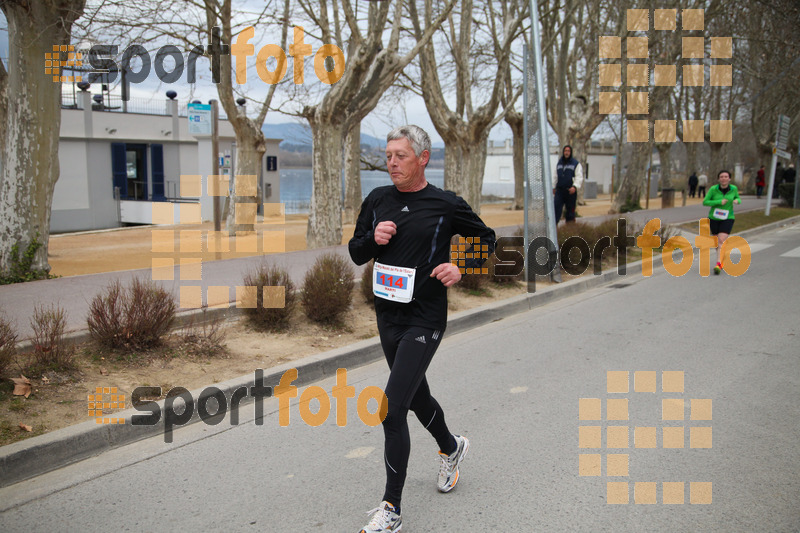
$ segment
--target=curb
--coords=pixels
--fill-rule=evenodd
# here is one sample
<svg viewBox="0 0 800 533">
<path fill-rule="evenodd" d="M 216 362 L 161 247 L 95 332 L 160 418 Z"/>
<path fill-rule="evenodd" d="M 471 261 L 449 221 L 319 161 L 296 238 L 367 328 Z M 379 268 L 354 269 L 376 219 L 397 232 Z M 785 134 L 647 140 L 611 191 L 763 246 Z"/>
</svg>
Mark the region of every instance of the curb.
<svg viewBox="0 0 800 533">
<path fill-rule="evenodd" d="M 142 412 L 131 409 L 114 414 L 127 420 L 125 424 L 109 425 L 86 422 L 51 432 L 0 448 L 0 487 L 6 487 L 130 443 L 164 433 L 164 415 L 155 426 L 134 426 L 130 424 L 131 416 Z M 456 334 L 587 291 L 642 272 L 642 261 L 626 264 L 626 274 L 620 274 L 614 269 L 598 275 L 590 274 L 532 293 L 527 293 L 451 315 L 448 320 L 447 329 L 450 334 Z M 273 387 L 278 384 L 283 373 L 292 367 L 297 369 L 299 378 L 292 383 L 300 387 L 335 375 L 338 368 L 355 368 L 380 360 L 383 356 L 379 340 L 375 337 L 354 344 L 310 356 L 297 361 L 270 368 L 263 378 L 263 385 Z M 255 383 L 255 375 L 245 375 L 210 386 L 220 389 L 228 399 L 240 387 L 252 387 Z M 800 223 L 800 215 L 737 234 L 746 237 L 752 237 L 783 227 Z M 207 317 L 232 317 L 236 308 L 214 310 L 215 314 L 207 313 Z M 210 395 L 205 388 L 191 391 L 192 398 L 199 399 Z M 661 254 L 653 254 L 653 267 L 662 263 Z M 184 314 L 183 325 L 201 311 Z M 248 395 L 239 405 L 247 405 L 254 400 Z M 195 410 L 189 424 L 201 420 Z M 157 403 L 164 412 L 165 399 Z M 179 401 L 179 410 L 184 405 Z"/>
<path fill-rule="evenodd" d="M 800 223 L 800 215 L 791 217 L 778 221 L 744 231 L 735 235 L 746 237 L 750 237 L 757 236 L 764 233 L 788 226 L 794 225 Z"/>
</svg>

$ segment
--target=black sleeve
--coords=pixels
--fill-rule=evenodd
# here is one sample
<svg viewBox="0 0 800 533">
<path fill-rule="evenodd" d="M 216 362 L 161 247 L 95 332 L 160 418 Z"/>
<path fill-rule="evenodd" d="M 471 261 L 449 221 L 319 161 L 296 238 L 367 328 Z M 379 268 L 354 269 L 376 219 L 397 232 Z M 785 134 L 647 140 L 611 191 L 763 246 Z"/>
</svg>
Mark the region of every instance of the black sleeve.
<svg viewBox="0 0 800 533">
<path fill-rule="evenodd" d="M 464 237 L 479 237 L 481 248 L 479 258 L 467 259 L 465 263 L 466 268 L 477 268 L 481 267 L 485 260 L 493 254 L 496 242 L 495 232 L 484 223 L 480 218 L 471 208 L 464 199 L 458 196 L 454 214 L 453 225 L 454 232 Z M 485 250 L 482 246 L 486 246 Z"/>
<path fill-rule="evenodd" d="M 370 195 L 362 203 L 361 209 L 356 224 L 353 236 L 349 242 L 348 246 L 351 259 L 358 265 L 364 264 L 378 255 L 379 245 L 375 243 L 374 236 L 375 217 Z"/>
</svg>

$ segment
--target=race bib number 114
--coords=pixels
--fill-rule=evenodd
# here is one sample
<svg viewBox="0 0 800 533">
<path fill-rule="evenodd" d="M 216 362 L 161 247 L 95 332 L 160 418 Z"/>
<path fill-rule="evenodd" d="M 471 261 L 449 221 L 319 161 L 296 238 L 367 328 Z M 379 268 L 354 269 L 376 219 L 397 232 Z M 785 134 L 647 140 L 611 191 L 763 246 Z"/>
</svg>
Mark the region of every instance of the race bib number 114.
<svg viewBox="0 0 800 533">
<path fill-rule="evenodd" d="M 413 298 L 413 293 L 415 272 L 414 268 L 401 267 L 386 265 L 376 262 L 373 269 L 373 293 L 378 297 L 401 303 L 409 303 Z"/>
</svg>

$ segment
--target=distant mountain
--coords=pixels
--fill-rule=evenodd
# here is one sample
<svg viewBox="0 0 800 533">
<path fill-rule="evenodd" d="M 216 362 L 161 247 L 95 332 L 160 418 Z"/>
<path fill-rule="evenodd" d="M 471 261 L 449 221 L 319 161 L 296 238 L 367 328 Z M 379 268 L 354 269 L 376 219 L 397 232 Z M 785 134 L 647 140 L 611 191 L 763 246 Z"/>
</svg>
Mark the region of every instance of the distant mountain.
<svg viewBox="0 0 800 533">
<path fill-rule="evenodd" d="M 282 123 L 280 124 L 265 124 L 262 129 L 266 137 L 284 139 L 280 144 L 280 148 L 285 150 L 300 151 L 310 151 L 312 142 L 311 131 L 310 127 L 306 124 L 294 123 Z M 361 135 L 361 144 L 366 145 L 371 148 L 381 148 L 385 146 L 386 141 L 363 133 Z"/>
</svg>

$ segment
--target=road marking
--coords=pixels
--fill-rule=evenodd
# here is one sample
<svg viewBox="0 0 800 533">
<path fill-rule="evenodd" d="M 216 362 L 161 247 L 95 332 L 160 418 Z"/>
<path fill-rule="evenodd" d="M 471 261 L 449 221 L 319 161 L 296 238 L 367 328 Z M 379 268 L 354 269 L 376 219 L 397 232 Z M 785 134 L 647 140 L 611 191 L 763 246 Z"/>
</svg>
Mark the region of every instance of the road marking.
<svg viewBox="0 0 800 533">
<path fill-rule="evenodd" d="M 510 389 L 510 393 L 515 394 L 526 392 L 529 388 L 526 386 L 522 386 L 518 387 L 515 387 Z"/>
<path fill-rule="evenodd" d="M 792 225 L 785 228 L 779 230 L 775 233 L 782 233 L 788 231 L 795 231 L 800 230 L 800 225 Z"/>
<path fill-rule="evenodd" d="M 783 254 L 782 253 L 780 257 L 789 257 L 793 258 L 800 257 L 800 247 L 798 247 Z"/>
<path fill-rule="evenodd" d="M 750 247 L 750 251 L 751 255 L 755 253 L 766 249 L 774 246 L 774 244 L 762 243 L 753 243 L 749 245 Z M 732 249 L 730 255 L 730 256 L 737 264 L 741 258 L 741 251 L 737 248 Z"/>
<path fill-rule="evenodd" d="M 762 251 L 771 247 L 775 245 L 774 244 L 768 243 L 754 243 L 750 245 L 751 253 Z"/>
<path fill-rule="evenodd" d="M 373 447 L 361 447 L 354 449 L 347 453 L 345 457 L 349 459 L 363 458 L 369 455 L 369 454 L 376 449 Z"/>
</svg>

